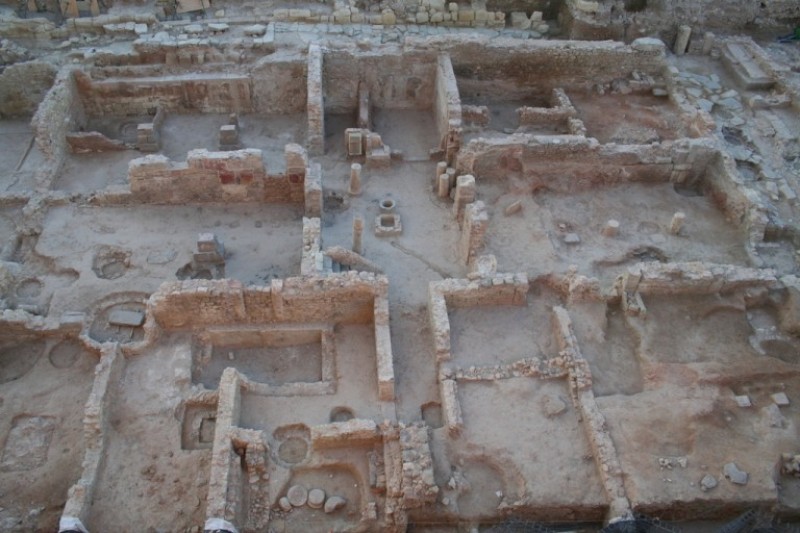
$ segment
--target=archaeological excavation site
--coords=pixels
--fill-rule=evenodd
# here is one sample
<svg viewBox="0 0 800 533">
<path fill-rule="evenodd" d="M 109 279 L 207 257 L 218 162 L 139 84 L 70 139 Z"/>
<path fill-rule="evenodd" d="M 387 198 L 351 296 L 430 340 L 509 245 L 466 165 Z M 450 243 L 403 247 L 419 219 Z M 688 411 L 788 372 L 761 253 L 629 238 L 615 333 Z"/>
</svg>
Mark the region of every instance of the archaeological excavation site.
<svg viewBox="0 0 800 533">
<path fill-rule="evenodd" d="M 0 531 L 63 533 L 558 533 L 779 533 L 800 531 L 800 0 L 0 0 Z"/>
</svg>

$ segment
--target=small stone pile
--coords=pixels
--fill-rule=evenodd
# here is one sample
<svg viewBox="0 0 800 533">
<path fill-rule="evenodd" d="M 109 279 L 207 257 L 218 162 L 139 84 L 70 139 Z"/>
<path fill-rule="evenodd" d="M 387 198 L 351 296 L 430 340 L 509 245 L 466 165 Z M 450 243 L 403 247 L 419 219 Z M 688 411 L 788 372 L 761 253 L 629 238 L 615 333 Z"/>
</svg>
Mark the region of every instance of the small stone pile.
<svg viewBox="0 0 800 533">
<path fill-rule="evenodd" d="M 698 108 L 710 113 L 715 106 L 736 113 L 743 110 L 743 105 L 740 94 L 734 89 L 727 89 L 723 86 L 719 77 L 715 73 L 708 76 L 682 71 L 677 73 L 677 82 L 685 88 L 685 92 L 689 100 Z M 741 118 L 733 121 L 733 125 L 742 125 L 746 122 Z"/>
<path fill-rule="evenodd" d="M 288 490 L 285 496 L 280 498 L 278 504 L 283 511 L 289 512 L 295 508 L 307 506 L 313 509 L 323 509 L 325 513 L 330 514 L 342 509 L 346 504 L 346 499 L 340 496 L 327 496 L 324 490 L 317 488 L 307 489 L 301 485 L 293 485 Z"/>
<path fill-rule="evenodd" d="M 783 453 L 781 459 L 781 472 L 785 475 L 789 475 L 800 478 L 800 454 Z"/>
</svg>

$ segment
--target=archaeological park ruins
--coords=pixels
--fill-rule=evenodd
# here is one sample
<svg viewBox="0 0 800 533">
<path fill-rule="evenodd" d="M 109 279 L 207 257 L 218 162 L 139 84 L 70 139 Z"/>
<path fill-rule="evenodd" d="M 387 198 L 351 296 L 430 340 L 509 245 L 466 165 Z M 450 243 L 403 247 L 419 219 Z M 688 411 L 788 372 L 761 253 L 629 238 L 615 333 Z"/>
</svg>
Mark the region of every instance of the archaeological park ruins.
<svg viewBox="0 0 800 533">
<path fill-rule="evenodd" d="M 800 0 L 1 0 L 0 22 L 0 532 L 274 533 L 383 532 L 391 533 L 800 532 Z"/>
</svg>

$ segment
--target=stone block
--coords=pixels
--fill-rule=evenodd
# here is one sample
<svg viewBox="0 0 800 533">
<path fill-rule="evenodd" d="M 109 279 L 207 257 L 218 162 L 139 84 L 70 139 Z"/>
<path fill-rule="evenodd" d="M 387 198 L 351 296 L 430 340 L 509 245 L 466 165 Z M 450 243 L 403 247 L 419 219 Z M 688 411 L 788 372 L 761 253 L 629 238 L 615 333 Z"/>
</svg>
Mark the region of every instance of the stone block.
<svg viewBox="0 0 800 533">
<path fill-rule="evenodd" d="M 525 12 L 511 12 L 511 21 L 512 27 L 516 29 L 523 30 L 529 29 L 531 25 L 531 21 L 528 17 Z"/>
<path fill-rule="evenodd" d="M 374 421 L 365 419 L 352 419 L 345 422 L 335 422 L 328 424 L 313 426 L 311 429 L 311 436 L 312 446 L 316 449 L 320 449 L 336 447 L 349 447 L 359 445 L 374 443 L 380 439 L 380 434 Z"/>
<path fill-rule="evenodd" d="M 145 317 L 145 313 L 141 311 L 136 311 L 116 309 L 109 314 L 108 323 L 111 325 L 127 327 L 140 327 L 144 323 Z"/>
</svg>

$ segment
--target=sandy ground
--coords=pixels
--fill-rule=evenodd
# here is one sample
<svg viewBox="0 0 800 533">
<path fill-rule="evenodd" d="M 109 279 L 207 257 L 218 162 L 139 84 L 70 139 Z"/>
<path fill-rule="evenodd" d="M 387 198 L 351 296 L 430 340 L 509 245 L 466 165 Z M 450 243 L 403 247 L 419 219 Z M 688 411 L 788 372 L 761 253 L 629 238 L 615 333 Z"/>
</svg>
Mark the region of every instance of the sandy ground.
<svg viewBox="0 0 800 533">
<path fill-rule="evenodd" d="M 176 339 L 128 360 L 120 382 L 115 389 L 111 414 L 105 465 L 101 472 L 87 526 L 98 531 L 116 530 L 123 524 L 139 524 L 138 529 L 180 531 L 203 523 L 210 462 L 210 450 L 183 450 L 181 444 L 181 421 L 176 417 L 178 408 L 188 392 L 188 379 L 191 361 L 188 342 Z"/>
<path fill-rule="evenodd" d="M 730 224 L 719 210 L 705 196 L 687 197 L 680 194 L 669 184 L 632 184 L 569 195 L 548 192 L 526 197 L 510 192 L 498 184 L 478 182 L 478 197 L 486 202 L 489 208 L 490 218 L 486 241 L 486 252 L 496 254 L 499 271 L 523 271 L 534 277 L 549 272 L 563 272 L 571 265 L 576 265 L 581 272 L 587 272 L 607 283 L 611 281 L 629 265 L 642 261 L 676 262 L 698 260 L 721 263 L 748 265 L 741 232 Z M 669 234 L 669 225 L 676 211 L 686 213 L 686 224 L 678 235 Z M 617 237 L 603 237 L 601 230 L 610 218 L 621 222 Z M 504 215 L 502 210 L 509 204 L 518 200 L 522 202 L 522 212 L 510 216 Z M 567 244 L 563 239 L 573 232 L 581 241 L 576 244 Z"/>
<path fill-rule="evenodd" d="M 0 145 L 4 147 L 0 152 L 0 167 L 3 171 L 0 175 L 0 192 L 19 192 L 35 188 L 35 172 L 43 162 L 42 154 L 33 141 L 34 134 L 28 119 L 2 119 L 0 123 Z"/>
<path fill-rule="evenodd" d="M 80 478 L 84 449 L 83 414 L 84 406 L 92 386 L 97 357 L 73 340 L 29 340 L 4 336 L 0 344 L 0 434 L 4 435 L 2 455 L 0 459 L 0 499 L 3 503 L 0 512 L 0 529 L 7 531 L 52 531 L 56 529 L 70 486 Z"/>
<path fill-rule="evenodd" d="M 52 208 L 45 219 L 45 228 L 35 249 L 38 253 L 49 258 L 62 268 L 70 268 L 82 275 L 68 292 L 57 292 L 51 304 L 54 309 L 86 311 L 98 299 L 113 293 L 134 290 L 147 293 L 154 291 L 163 281 L 177 279 L 176 272 L 191 261 L 191 255 L 196 249 L 197 235 L 202 232 L 214 232 L 224 243 L 227 255 L 225 274 L 246 283 L 263 284 L 276 277 L 294 276 L 299 273 L 302 224 L 302 212 L 293 207 L 254 204 L 230 206 L 149 206 L 106 208 L 68 206 Z M 130 254 L 124 273 L 115 279 L 101 279 L 92 269 L 94 257 L 110 248 Z"/>
</svg>

